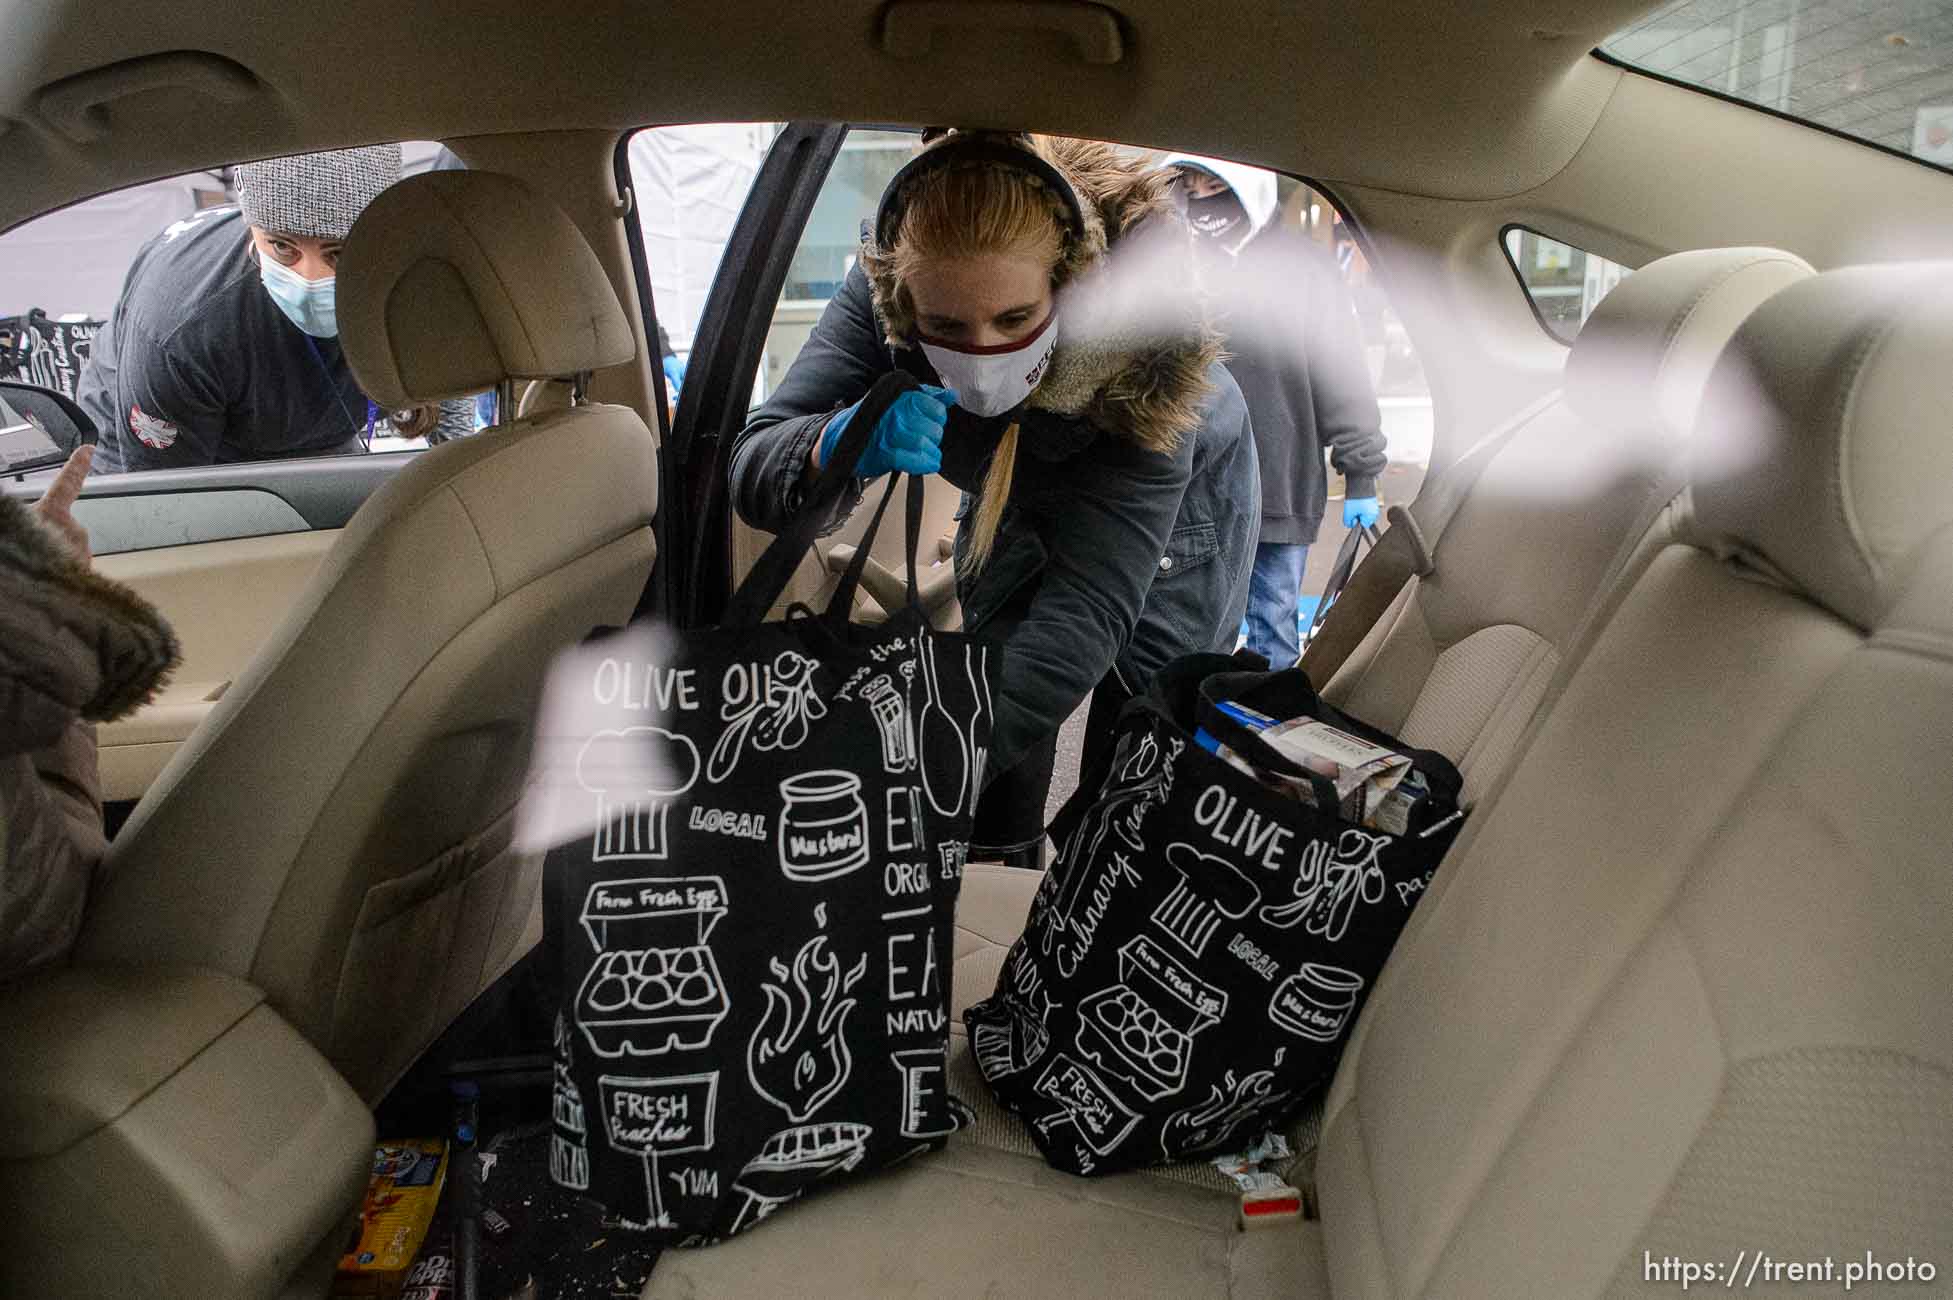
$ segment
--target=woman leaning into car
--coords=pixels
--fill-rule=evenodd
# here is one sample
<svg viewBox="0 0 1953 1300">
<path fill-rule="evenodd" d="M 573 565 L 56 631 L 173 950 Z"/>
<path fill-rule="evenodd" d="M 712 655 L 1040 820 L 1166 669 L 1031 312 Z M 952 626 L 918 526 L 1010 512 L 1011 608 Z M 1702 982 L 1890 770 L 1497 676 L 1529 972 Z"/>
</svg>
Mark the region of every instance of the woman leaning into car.
<svg viewBox="0 0 1953 1300">
<path fill-rule="evenodd" d="M 965 626 L 1005 645 L 989 772 L 974 831 L 978 849 L 1035 864 L 1059 725 L 1093 692 L 1082 770 L 1093 773 L 1119 706 L 1165 663 L 1184 653 L 1232 648 L 1245 603 L 1259 521 L 1256 455 L 1246 409 L 1201 307 L 1184 227 L 1171 202 L 1170 176 L 1105 144 L 1063 138 L 952 131 L 925 133 L 925 148 L 891 180 L 854 266 L 780 386 L 743 432 L 731 467 L 734 503 L 748 524 L 773 532 L 793 513 L 874 380 L 899 367 L 929 386 L 904 394 L 878 423 L 859 473 L 939 473 L 966 493 L 954 555 Z"/>
</svg>

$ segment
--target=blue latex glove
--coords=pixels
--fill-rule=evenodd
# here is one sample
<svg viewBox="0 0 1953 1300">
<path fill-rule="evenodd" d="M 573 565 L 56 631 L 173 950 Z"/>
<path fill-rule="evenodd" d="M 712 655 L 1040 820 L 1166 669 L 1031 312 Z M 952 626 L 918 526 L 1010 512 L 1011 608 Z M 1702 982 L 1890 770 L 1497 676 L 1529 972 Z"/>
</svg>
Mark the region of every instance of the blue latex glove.
<svg viewBox="0 0 1953 1300">
<path fill-rule="evenodd" d="M 662 358 L 662 368 L 667 381 L 668 399 L 676 400 L 682 387 L 686 368 L 686 362 L 673 354 Z"/>
<path fill-rule="evenodd" d="M 1375 497 L 1346 499 L 1343 508 L 1343 523 L 1345 527 L 1375 526 L 1381 514 L 1380 500 Z"/>
<path fill-rule="evenodd" d="M 922 475 L 939 472 L 941 465 L 940 447 L 950 406 L 957 402 L 955 390 L 923 385 L 901 394 L 885 412 L 857 466 L 856 475 L 862 478 L 873 478 L 893 471 Z M 857 403 L 833 415 L 822 433 L 818 462 L 825 467 L 846 428 L 861 404 Z"/>
</svg>

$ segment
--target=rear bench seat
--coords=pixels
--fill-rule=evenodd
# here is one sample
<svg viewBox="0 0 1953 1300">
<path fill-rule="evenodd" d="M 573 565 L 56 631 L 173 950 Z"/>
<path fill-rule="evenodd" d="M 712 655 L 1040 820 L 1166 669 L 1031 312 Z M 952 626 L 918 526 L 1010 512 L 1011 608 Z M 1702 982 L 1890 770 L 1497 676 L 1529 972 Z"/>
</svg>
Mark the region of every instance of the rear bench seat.
<svg viewBox="0 0 1953 1300">
<path fill-rule="evenodd" d="M 1323 692 L 1331 702 L 1413 744 L 1442 752 L 1459 764 L 1470 804 L 1506 770 L 1558 671 L 1604 604 L 1597 594 L 1618 586 L 1637 539 L 1681 486 L 1682 448 L 1714 362 L 1741 321 L 1774 292 L 1814 273 L 1804 260 L 1772 248 L 1736 248 L 1684 252 L 1659 259 L 1624 280 L 1599 304 L 1568 357 L 1564 395 L 1466 453 L 1476 477 L 1443 531 L 1431 539 L 1437 571 L 1411 581 Z M 973 864 L 963 890 L 955 959 L 955 1013 L 993 989 L 1007 949 L 1021 931 L 1042 873 Z"/>
<path fill-rule="evenodd" d="M 1472 805 L 1508 767 L 1558 668 L 1573 655 L 1583 629 L 1602 612 L 1601 593 L 1615 586 L 1634 544 L 1681 486 L 1683 450 L 1713 364 L 1738 325 L 1767 297 L 1814 272 L 1801 258 L 1772 248 L 1734 248 L 1683 252 L 1659 259 L 1624 279 L 1597 307 L 1568 355 L 1562 398 L 1467 454 L 1485 462 L 1433 544 L 1436 572 L 1412 579 L 1322 691 L 1328 701 L 1406 741 L 1451 756 L 1465 778 L 1465 801 Z"/>
<path fill-rule="evenodd" d="M 662 1259 L 646 1295 L 952 1295 L 1594 1296 L 1644 1290 L 1644 1256 L 1733 1261 L 1739 1251 L 1953 1261 L 1953 949 L 1944 941 L 1953 906 L 1941 821 L 1953 794 L 1953 450 L 1953 264 L 1839 271 L 1786 287 L 1745 322 L 1715 373 L 1688 489 L 1655 526 L 1615 603 L 1497 794 L 1432 887 L 1364 1012 L 1329 1097 L 1317 1176 L 1323 1221 L 1237 1235 L 1231 1198 L 1142 1175 L 1082 1181 L 975 1143 L 809 1202 L 743 1239 Z"/>
</svg>

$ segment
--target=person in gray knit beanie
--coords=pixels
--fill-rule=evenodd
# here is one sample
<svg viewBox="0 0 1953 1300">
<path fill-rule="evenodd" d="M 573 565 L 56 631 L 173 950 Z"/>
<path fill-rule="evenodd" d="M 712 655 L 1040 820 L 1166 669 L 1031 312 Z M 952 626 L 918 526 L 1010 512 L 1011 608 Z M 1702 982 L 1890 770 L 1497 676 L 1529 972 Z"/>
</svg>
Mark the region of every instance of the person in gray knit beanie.
<svg viewBox="0 0 1953 1300">
<path fill-rule="evenodd" d="M 401 149 L 391 144 L 260 160 L 234 169 L 238 205 L 205 209 L 169 225 L 139 251 L 80 378 L 76 397 L 101 434 L 93 472 L 110 473 L 366 451 L 379 430 L 436 442 L 473 431 L 472 404 L 468 399 L 384 413 L 361 391 L 339 345 L 336 306 L 337 268 L 341 246 L 368 204 L 402 175 Z"/>
<path fill-rule="evenodd" d="M 265 233 L 332 242 L 344 241 L 361 211 L 381 192 L 400 179 L 402 164 L 399 145 L 384 145 L 263 160 L 235 167 L 235 186 L 246 223 Z"/>
</svg>

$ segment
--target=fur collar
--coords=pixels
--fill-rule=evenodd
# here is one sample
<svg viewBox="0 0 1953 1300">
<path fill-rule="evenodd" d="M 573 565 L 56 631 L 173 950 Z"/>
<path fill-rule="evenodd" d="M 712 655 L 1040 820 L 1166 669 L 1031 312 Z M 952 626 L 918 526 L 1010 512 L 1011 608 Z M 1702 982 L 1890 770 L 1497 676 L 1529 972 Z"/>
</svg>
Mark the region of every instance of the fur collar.
<svg viewBox="0 0 1953 1300">
<path fill-rule="evenodd" d="M 1222 341 L 1206 315 L 1184 226 L 1170 201 L 1170 174 L 1104 143 L 1063 137 L 1033 136 L 1029 146 L 1072 184 L 1084 216 L 1084 237 L 1066 248 L 1056 269 L 1059 338 L 1047 375 L 1030 398 L 1029 407 L 1083 420 L 1100 430 L 1129 438 L 1149 451 L 1172 452 L 1199 425 L 1201 407 L 1211 388 L 1205 372 L 1223 356 Z M 870 246 L 861 257 L 889 346 L 910 347 L 915 327 L 912 306 L 886 259 Z"/>
<path fill-rule="evenodd" d="M 77 715 L 90 720 L 111 720 L 129 713 L 152 697 L 181 657 L 176 636 L 160 614 L 130 588 L 105 577 L 69 553 L 23 503 L 0 494 L 0 731 L 46 744 Z"/>
</svg>

